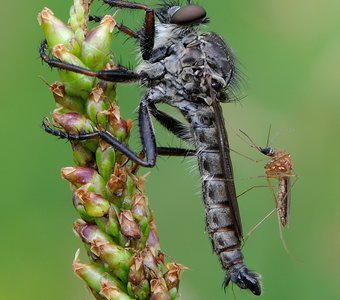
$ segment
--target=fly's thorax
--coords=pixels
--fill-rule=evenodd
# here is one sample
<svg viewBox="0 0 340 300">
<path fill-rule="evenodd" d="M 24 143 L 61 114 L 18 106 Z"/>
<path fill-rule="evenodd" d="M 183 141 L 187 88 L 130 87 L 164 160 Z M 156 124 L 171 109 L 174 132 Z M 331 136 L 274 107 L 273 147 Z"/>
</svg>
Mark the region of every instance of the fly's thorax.
<svg viewBox="0 0 340 300">
<path fill-rule="evenodd" d="M 283 150 L 275 150 L 273 156 L 272 154 L 271 159 L 265 166 L 266 173 L 268 177 L 275 177 L 288 176 L 292 174 L 292 162 L 290 154 Z"/>
<path fill-rule="evenodd" d="M 207 39 L 206 35 L 200 35 L 193 29 L 180 29 L 176 26 L 167 24 L 159 27 L 156 36 L 156 47 L 154 48 L 152 57 L 147 61 L 141 63 L 137 69 L 142 78 L 142 82 L 146 87 L 162 91 L 164 99 L 171 99 L 172 102 L 177 102 L 185 99 L 196 102 L 203 102 L 210 103 L 209 98 L 212 93 L 217 95 L 217 99 L 225 99 L 224 91 L 227 87 L 232 72 L 228 64 L 231 60 L 228 53 L 223 53 L 224 57 L 211 57 L 216 54 L 223 55 L 211 49 L 219 48 L 218 44 L 214 45 L 215 40 Z M 165 38 L 166 34 L 169 38 Z"/>
</svg>

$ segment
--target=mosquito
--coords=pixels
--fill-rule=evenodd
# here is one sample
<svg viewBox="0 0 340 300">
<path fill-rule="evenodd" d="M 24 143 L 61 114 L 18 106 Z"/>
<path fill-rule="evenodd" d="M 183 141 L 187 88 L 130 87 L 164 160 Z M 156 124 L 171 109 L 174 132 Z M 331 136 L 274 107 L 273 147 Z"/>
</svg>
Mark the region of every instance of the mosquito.
<svg viewBox="0 0 340 300">
<path fill-rule="evenodd" d="M 281 226 L 284 227 L 288 226 L 290 213 L 291 197 L 292 182 L 291 178 L 296 176 L 293 172 L 293 166 L 291 156 L 287 151 L 280 149 L 275 149 L 268 146 L 269 141 L 270 129 L 269 130 L 266 148 L 257 146 L 251 138 L 244 131 L 240 130 L 240 132 L 246 136 L 251 143 L 252 147 L 256 148 L 260 152 L 268 157 L 270 157 L 270 161 L 264 166 L 265 172 L 267 179 L 278 179 L 278 188 L 276 196 L 275 194 L 276 205 L 277 211 Z"/>
<path fill-rule="evenodd" d="M 248 232 L 244 238 L 245 242 L 255 230 L 267 219 L 274 213 L 277 212 L 279 223 L 279 234 L 284 248 L 288 254 L 295 258 L 291 253 L 285 241 L 282 230 L 289 225 L 290 210 L 291 202 L 291 191 L 298 178 L 293 172 L 293 166 L 291 156 L 287 151 L 280 149 L 275 149 L 269 146 L 268 147 L 271 128 L 271 125 L 269 128 L 266 147 L 258 147 L 255 143 L 245 132 L 240 129 L 240 132 L 251 142 L 250 146 L 256 149 L 271 159 L 264 166 L 266 177 L 268 182 L 268 186 L 254 186 L 237 196 L 239 197 L 254 188 L 259 187 L 269 187 L 273 193 L 273 196 L 275 200 L 275 208 L 270 212 Z M 276 193 L 270 181 L 272 179 L 278 180 L 278 187 Z M 236 134 L 243 139 L 237 132 Z M 295 181 L 291 179 L 295 177 Z"/>
<path fill-rule="evenodd" d="M 197 156 L 205 207 L 206 228 L 213 245 L 213 250 L 217 254 L 226 273 L 224 280 L 224 288 L 232 281 L 242 289 L 248 289 L 255 295 L 261 295 L 261 287 L 258 274 L 249 270 L 245 265 L 241 247 L 243 236 L 241 219 L 236 196 L 232 164 L 229 149 L 228 139 L 220 102 L 231 102 L 232 88 L 236 83 L 236 70 L 234 56 L 224 40 L 214 32 L 200 33 L 200 26 L 209 22 L 205 8 L 192 4 L 190 0 L 183 4 L 179 0 L 165 1 L 156 9 L 143 4 L 126 1 L 105 0 L 103 2 L 114 8 L 146 11 L 143 28 L 136 32 L 124 25 L 118 24 L 117 29 L 135 40 L 139 43 L 141 62 L 135 71 L 122 67 L 112 70 L 104 70 L 96 72 L 63 62 L 48 56 L 46 42 L 41 43 L 40 56 L 50 66 L 94 77 L 104 81 L 124 83 L 136 82 L 145 86 L 145 94 L 140 102 L 138 112 L 139 129 L 143 155 L 139 155 L 104 130 L 95 128 L 93 132 L 86 134 L 73 134 L 52 128 L 48 123 L 44 123 L 45 130 L 54 135 L 71 140 L 82 140 L 99 138 L 107 142 L 136 164 L 146 167 L 155 167 L 157 155 L 182 156 L 193 155 Z M 157 147 L 151 119 L 151 115 L 169 131 L 192 146 L 194 150 L 164 147 Z M 185 118 L 186 124 L 157 108 L 157 103 L 163 103 L 178 109 Z M 97 16 L 91 20 L 101 20 Z"/>
</svg>

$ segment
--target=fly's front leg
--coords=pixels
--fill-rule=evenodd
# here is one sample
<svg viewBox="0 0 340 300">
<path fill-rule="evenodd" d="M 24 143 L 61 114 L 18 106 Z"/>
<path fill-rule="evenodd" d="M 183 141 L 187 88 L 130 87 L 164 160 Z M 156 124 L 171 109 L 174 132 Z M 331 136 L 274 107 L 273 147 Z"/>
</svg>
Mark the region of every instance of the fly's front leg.
<svg viewBox="0 0 340 300">
<path fill-rule="evenodd" d="M 113 7 L 133 9 L 140 10 L 144 10 L 146 14 L 145 15 L 144 23 L 141 35 L 140 36 L 140 47 L 142 52 L 142 56 L 144 60 L 148 60 L 151 56 L 154 45 L 155 31 L 155 14 L 153 9 L 143 4 L 135 3 L 131 3 L 127 1 L 104 0 L 104 2 Z"/>
<path fill-rule="evenodd" d="M 40 56 L 43 60 L 45 62 L 51 67 L 55 67 L 61 69 L 73 72 L 78 73 L 110 82 L 120 83 L 137 82 L 140 78 L 139 74 L 122 67 L 118 68 L 114 70 L 102 70 L 97 72 L 91 71 L 91 70 L 74 65 L 60 61 L 61 60 L 51 58 L 47 53 L 47 44 L 46 40 L 42 42 L 39 50 Z"/>
<path fill-rule="evenodd" d="M 127 35 L 132 38 L 139 39 L 139 34 L 134 31 L 128 27 L 122 24 L 117 23 L 115 27 L 121 32 Z M 89 17 L 89 21 L 93 21 L 97 23 L 101 22 L 102 18 L 102 17 L 91 15 Z"/>
</svg>

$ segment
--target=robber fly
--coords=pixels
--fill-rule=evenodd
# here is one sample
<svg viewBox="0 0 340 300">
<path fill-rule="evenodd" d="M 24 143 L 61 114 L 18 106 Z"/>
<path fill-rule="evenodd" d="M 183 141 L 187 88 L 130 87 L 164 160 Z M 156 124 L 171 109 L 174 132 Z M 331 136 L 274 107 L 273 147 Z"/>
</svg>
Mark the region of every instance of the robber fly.
<svg viewBox="0 0 340 300">
<path fill-rule="evenodd" d="M 40 46 L 40 54 L 43 60 L 51 66 L 95 77 L 104 81 L 125 83 L 132 82 L 141 83 L 147 90 L 140 102 L 138 112 L 139 130 L 144 157 L 140 156 L 124 145 L 108 132 L 99 129 L 87 134 L 73 134 L 56 130 L 45 123 L 46 132 L 72 140 L 101 138 L 140 166 L 155 167 L 157 155 L 184 156 L 189 154 L 197 156 L 201 178 L 206 217 L 206 227 L 213 245 L 214 252 L 219 256 L 222 266 L 226 271 L 224 282 L 225 288 L 231 281 L 243 289 L 248 289 L 255 295 L 261 295 L 259 275 L 250 271 L 243 262 L 243 255 L 240 248 L 243 236 L 240 214 L 237 202 L 227 136 L 220 102 L 230 102 L 230 90 L 235 82 L 235 61 L 231 51 L 221 37 L 215 33 L 199 33 L 199 26 L 208 23 L 205 9 L 188 1 L 184 6 L 178 1 L 164 1 L 158 9 L 153 9 L 147 5 L 125 1 L 104 0 L 107 5 L 121 9 L 144 10 L 145 14 L 144 26 L 138 33 L 123 25 L 118 25 L 117 29 L 139 42 L 142 61 L 135 72 L 119 66 L 116 70 L 104 70 L 95 72 L 48 57 L 46 41 Z M 163 126 L 176 136 L 194 146 L 194 150 L 175 148 L 157 147 L 151 120 L 151 115 Z M 187 125 L 155 107 L 157 103 L 164 103 L 176 108 L 184 115 Z"/>
</svg>

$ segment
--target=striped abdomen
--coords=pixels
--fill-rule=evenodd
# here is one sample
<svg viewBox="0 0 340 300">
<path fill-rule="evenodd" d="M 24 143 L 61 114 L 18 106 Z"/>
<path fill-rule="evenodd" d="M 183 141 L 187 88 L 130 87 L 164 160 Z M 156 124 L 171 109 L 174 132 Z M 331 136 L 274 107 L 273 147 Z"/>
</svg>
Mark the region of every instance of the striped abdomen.
<svg viewBox="0 0 340 300">
<path fill-rule="evenodd" d="M 261 294 L 261 288 L 258 279 L 258 275 L 248 271 L 243 261 L 243 255 L 240 248 L 242 236 L 242 231 L 236 197 L 231 164 L 227 144 L 221 147 L 220 140 L 221 134 L 216 126 L 214 111 L 209 108 L 197 111 L 189 117 L 189 121 L 191 125 L 196 147 L 205 207 L 206 221 L 206 228 L 213 245 L 214 252 L 219 256 L 222 266 L 227 272 L 225 280 L 225 287 L 231 281 L 235 283 L 242 289 L 249 289 L 256 295 Z M 227 154 L 228 165 L 222 160 L 226 159 Z M 226 133 L 223 134 L 226 140 Z M 221 154 L 223 150 L 225 154 Z"/>
</svg>

